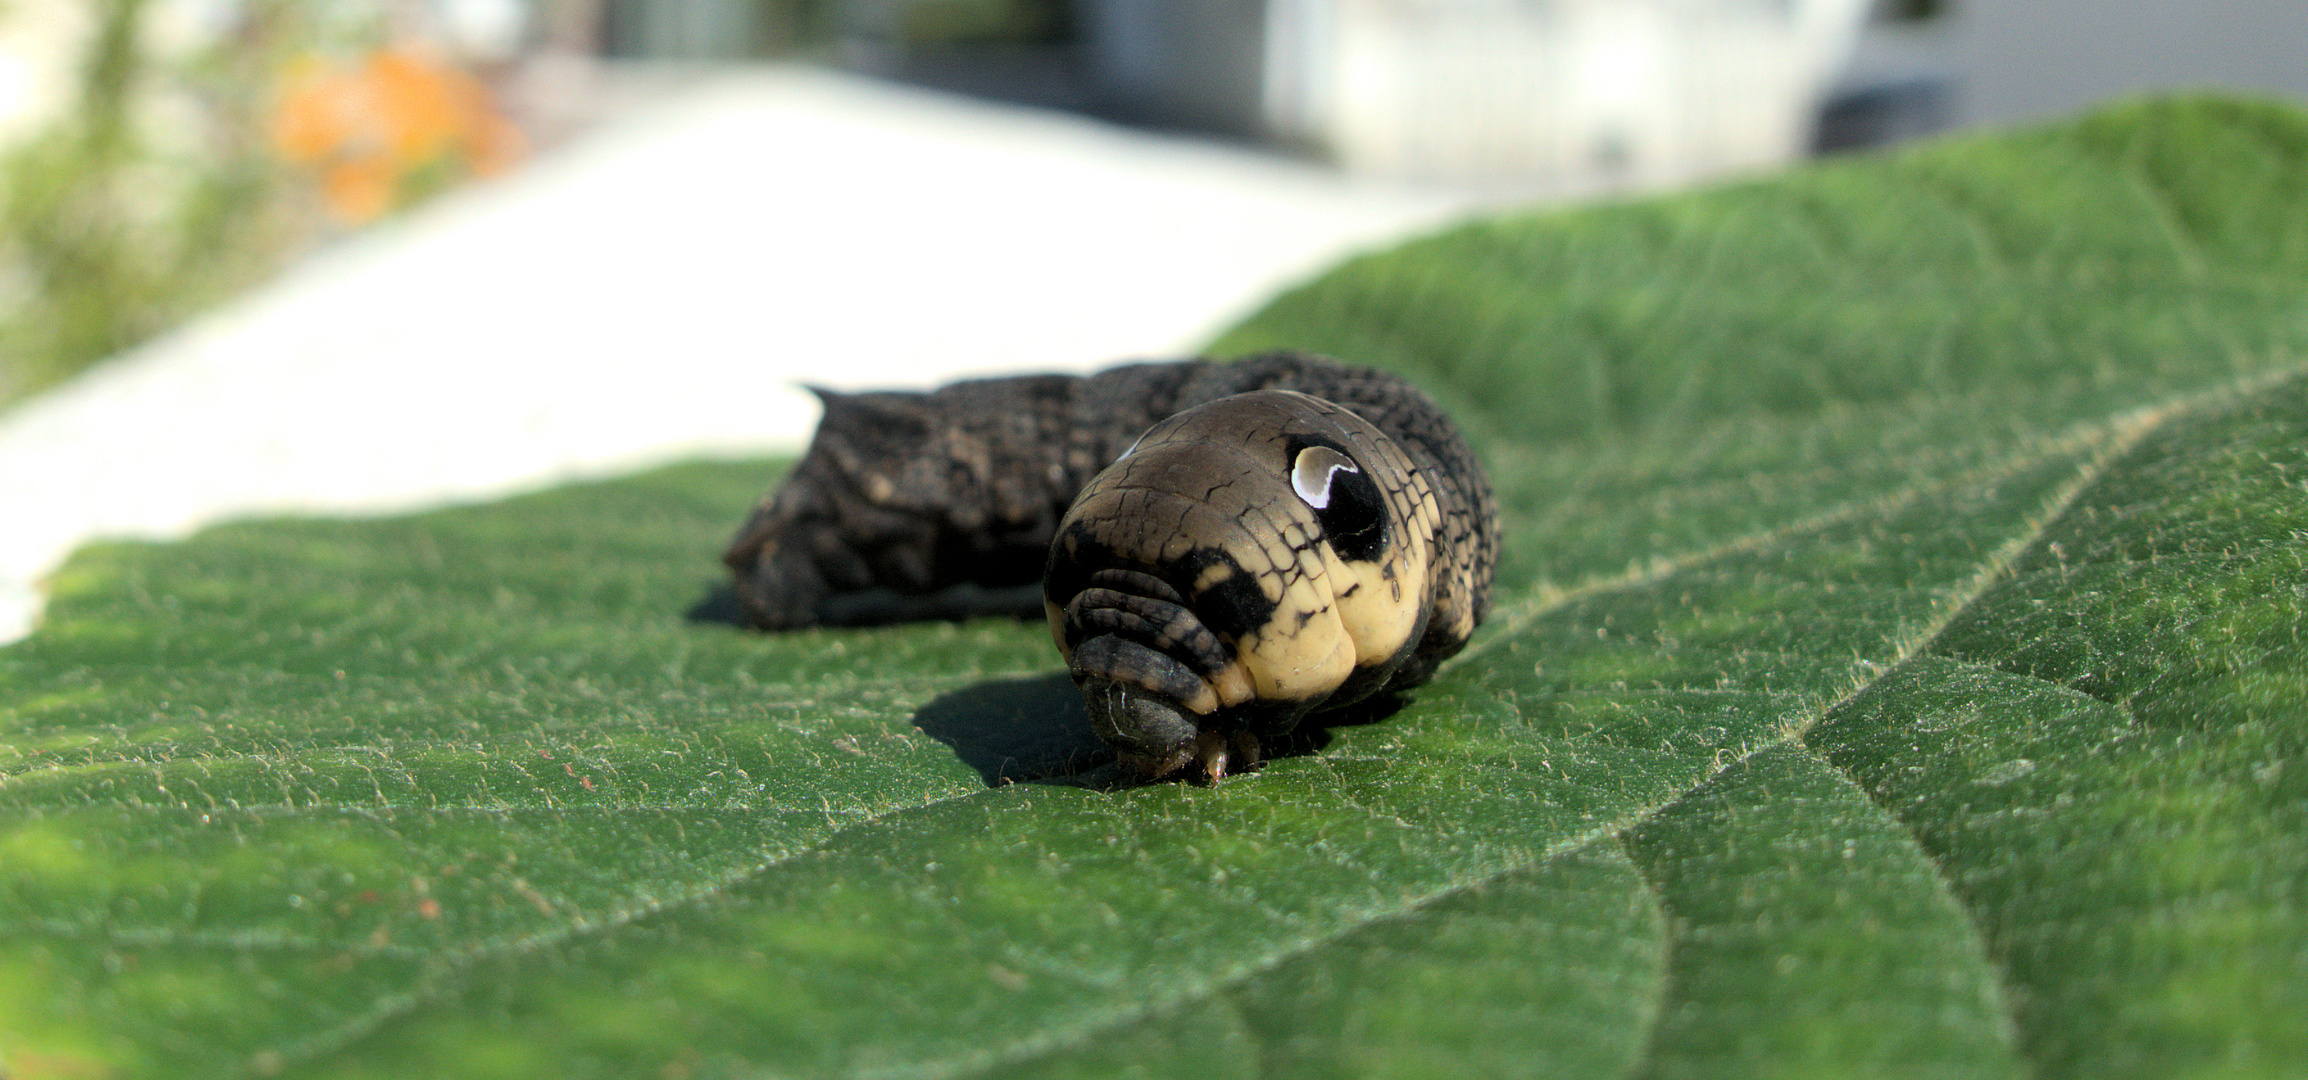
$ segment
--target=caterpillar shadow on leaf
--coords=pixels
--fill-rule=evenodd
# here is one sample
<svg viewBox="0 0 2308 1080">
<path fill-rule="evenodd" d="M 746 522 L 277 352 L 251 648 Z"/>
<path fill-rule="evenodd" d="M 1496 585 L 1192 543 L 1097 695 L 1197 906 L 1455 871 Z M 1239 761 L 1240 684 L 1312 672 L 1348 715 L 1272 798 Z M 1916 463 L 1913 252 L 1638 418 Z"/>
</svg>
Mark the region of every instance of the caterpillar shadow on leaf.
<svg viewBox="0 0 2308 1080">
<path fill-rule="evenodd" d="M 1106 790 L 1140 784 L 1144 778 L 1122 764 L 1116 752 L 1094 729 L 1082 696 L 1068 671 L 1056 671 L 1040 676 L 988 680 L 938 696 L 922 706 L 912 718 L 916 728 L 949 747 L 992 788 L 1017 783 L 1041 783 Z M 1384 721 L 1410 700 L 1403 694 L 1381 694 L 1346 708 L 1327 712 L 1266 743 L 1269 759 L 1295 757 L 1317 752 L 1330 745 L 1336 728 Z"/>
</svg>

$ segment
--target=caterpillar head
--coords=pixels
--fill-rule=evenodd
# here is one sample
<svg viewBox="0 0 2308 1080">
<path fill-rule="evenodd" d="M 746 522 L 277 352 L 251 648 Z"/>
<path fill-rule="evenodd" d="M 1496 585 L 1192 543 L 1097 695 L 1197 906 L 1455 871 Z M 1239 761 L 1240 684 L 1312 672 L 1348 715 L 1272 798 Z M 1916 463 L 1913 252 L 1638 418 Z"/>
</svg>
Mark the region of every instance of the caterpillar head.
<svg viewBox="0 0 2308 1080">
<path fill-rule="evenodd" d="M 1257 761 L 1260 737 L 1288 732 L 1306 713 L 1348 704 L 1383 688 L 1413 655 L 1431 615 L 1438 499 L 1400 446 L 1354 413 L 1324 400 L 1291 391 L 1263 390 L 1188 409 L 1158 424 L 1086 487 L 1059 525 L 1045 577 L 1045 612 L 1098 732 L 1128 764 L 1147 776 L 1163 776 L 1199 763 L 1211 780 Z"/>
</svg>

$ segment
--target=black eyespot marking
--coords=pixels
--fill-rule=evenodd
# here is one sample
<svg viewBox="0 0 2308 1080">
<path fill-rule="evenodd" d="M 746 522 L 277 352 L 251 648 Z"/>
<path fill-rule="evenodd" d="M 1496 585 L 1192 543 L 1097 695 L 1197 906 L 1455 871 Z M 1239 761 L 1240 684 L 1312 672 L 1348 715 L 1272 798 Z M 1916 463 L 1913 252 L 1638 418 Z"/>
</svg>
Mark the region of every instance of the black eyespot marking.
<svg viewBox="0 0 2308 1080">
<path fill-rule="evenodd" d="M 1294 492 L 1310 507 L 1321 511 L 1329 506 L 1334 479 L 1339 472 L 1360 473 L 1360 468 L 1348 456 L 1330 446 L 1314 445 L 1298 450 L 1292 466 L 1291 479 Z"/>
<path fill-rule="evenodd" d="M 1343 560 L 1370 561 L 1380 558 L 1388 545 L 1386 504 L 1375 480 L 1340 447 L 1316 438 L 1295 437 L 1291 440 L 1292 480 L 1294 489 L 1313 509 L 1331 547 Z M 1307 475 L 1321 472 L 1320 503 L 1308 496 Z"/>
</svg>

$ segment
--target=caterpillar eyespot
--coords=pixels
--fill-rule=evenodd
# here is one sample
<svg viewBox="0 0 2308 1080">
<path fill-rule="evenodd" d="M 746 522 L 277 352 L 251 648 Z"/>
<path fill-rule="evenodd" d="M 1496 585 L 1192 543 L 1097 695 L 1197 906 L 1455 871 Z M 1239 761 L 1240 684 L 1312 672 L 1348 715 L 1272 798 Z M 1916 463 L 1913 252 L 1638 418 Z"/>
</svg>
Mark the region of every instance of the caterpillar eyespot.
<svg viewBox="0 0 2308 1080">
<path fill-rule="evenodd" d="M 1318 510 L 1327 508 L 1330 502 L 1333 477 L 1340 471 L 1359 473 L 1361 469 L 1344 454 L 1329 446 L 1314 445 L 1305 448 L 1298 453 L 1291 470 L 1292 488 L 1307 505 Z"/>
<path fill-rule="evenodd" d="M 1461 649 L 1487 610 L 1498 537 L 1490 485 L 1468 444 L 1432 400 L 1395 376 L 1306 354 L 1272 353 L 1233 362 L 1201 360 L 1124 366 L 1084 377 L 1046 375 L 966 381 L 923 393 L 820 394 L 827 415 L 786 483 L 761 501 L 724 556 L 750 620 L 765 629 L 1033 609 L 1045 618 L 1099 735 L 1141 776 L 1160 777 L 1198 767 L 1211 780 L 1257 765 L 1266 743 L 1313 716 L 1426 682 L 1440 662 Z"/>
</svg>

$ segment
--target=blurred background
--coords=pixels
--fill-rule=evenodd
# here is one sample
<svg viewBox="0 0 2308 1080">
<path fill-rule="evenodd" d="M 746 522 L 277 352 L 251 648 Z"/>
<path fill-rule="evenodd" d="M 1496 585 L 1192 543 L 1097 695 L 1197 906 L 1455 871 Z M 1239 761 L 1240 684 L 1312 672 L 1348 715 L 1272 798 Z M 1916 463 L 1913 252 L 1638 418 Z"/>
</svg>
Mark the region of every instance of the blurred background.
<svg viewBox="0 0 2308 1080">
<path fill-rule="evenodd" d="M 1357 175 L 1525 200 L 1654 189 L 1822 153 L 1873 148 L 1945 129 L 2058 114 L 2113 96 L 2167 86 L 2217 86 L 2308 96 L 2308 7 L 2295 0 L 1434 0 L 339 0 L 0 0 L 0 408 L 173 325 L 332 240 L 471 180 L 505 172 L 631 109 L 728 67 L 776 60 L 1256 148 Z"/>
<path fill-rule="evenodd" d="M 819 410 L 800 386 L 925 386 L 967 376 L 1189 355 L 1278 292 L 1352 255 L 1486 211 L 1660 191 L 1969 127 L 2067 114 L 2114 97 L 2176 87 L 2308 97 L 2308 4 L 2297 0 L 544 0 L 0 0 L 0 628 L 0 645 L 32 630 L 52 572 L 92 537 L 167 537 L 245 515 L 386 513 L 499 495 L 686 458 L 791 453 L 809 437 Z"/>
</svg>

